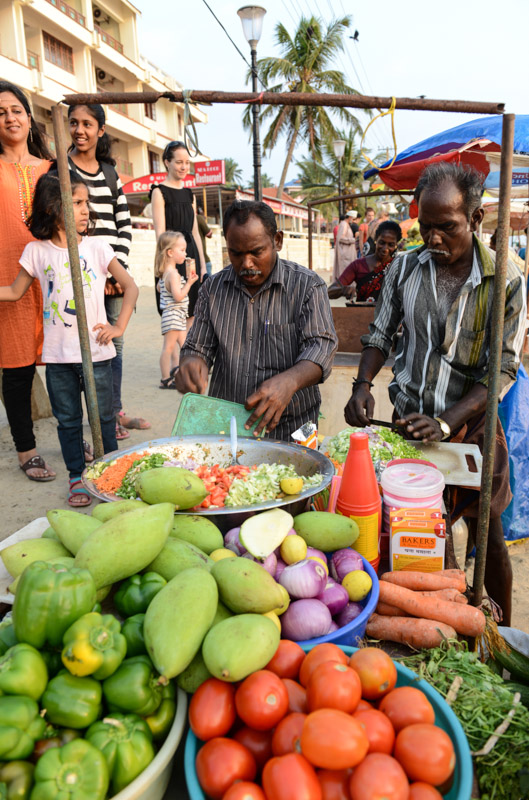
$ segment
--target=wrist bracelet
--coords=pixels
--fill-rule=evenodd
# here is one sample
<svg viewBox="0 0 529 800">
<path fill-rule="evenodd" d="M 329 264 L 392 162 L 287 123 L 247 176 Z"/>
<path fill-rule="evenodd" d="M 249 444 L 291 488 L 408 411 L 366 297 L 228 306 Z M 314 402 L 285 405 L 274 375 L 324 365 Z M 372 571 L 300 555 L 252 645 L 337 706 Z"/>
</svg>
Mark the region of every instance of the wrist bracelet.
<svg viewBox="0 0 529 800">
<path fill-rule="evenodd" d="M 372 382 L 366 379 L 361 379 L 353 378 L 353 388 L 357 385 L 366 383 L 366 385 L 367 383 L 371 389 L 374 385 Z"/>
</svg>

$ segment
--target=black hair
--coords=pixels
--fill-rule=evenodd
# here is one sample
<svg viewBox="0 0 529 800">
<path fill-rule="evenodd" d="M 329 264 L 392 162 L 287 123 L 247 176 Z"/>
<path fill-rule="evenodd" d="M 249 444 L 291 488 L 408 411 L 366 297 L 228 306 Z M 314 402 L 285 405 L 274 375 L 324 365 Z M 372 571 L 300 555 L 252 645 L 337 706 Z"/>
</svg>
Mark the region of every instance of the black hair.
<svg viewBox="0 0 529 800">
<path fill-rule="evenodd" d="M 37 181 L 31 214 L 27 220 L 26 224 L 34 238 L 41 240 L 50 240 L 64 225 L 64 218 L 58 173 L 51 171 L 41 176 Z M 77 173 L 70 171 L 70 176 L 72 191 L 79 185 L 88 186 Z"/>
<path fill-rule="evenodd" d="M 480 207 L 483 190 L 484 176 L 471 166 L 461 165 L 453 163 L 440 162 L 427 166 L 420 175 L 413 199 L 418 203 L 423 190 L 436 190 L 446 183 L 452 183 L 462 195 L 465 212 L 470 223 L 474 211 Z"/>
<path fill-rule="evenodd" d="M 391 220 L 387 220 L 380 223 L 375 233 L 375 242 L 380 235 L 387 232 L 392 233 L 396 236 L 397 244 L 402 238 L 402 232 L 401 228 L 399 224 Z"/>
<path fill-rule="evenodd" d="M 235 200 L 226 210 L 223 217 L 223 231 L 225 237 L 230 224 L 233 222 L 238 225 L 242 225 L 246 224 L 251 216 L 255 216 L 259 218 L 270 237 L 273 240 L 277 232 L 277 225 L 275 215 L 272 209 L 265 203 L 261 201 L 253 201 Z"/>
<path fill-rule="evenodd" d="M 114 167 L 116 166 L 116 162 L 111 153 L 111 141 L 109 136 L 106 132 L 98 139 L 95 156 L 97 161 L 107 163 Z M 90 114 L 96 121 L 100 130 L 106 123 L 106 117 L 103 107 L 99 104 L 83 104 L 75 106 L 69 106 L 68 111 L 68 120 L 75 108 L 82 107 L 86 108 Z M 73 143 L 68 150 L 69 153 L 76 148 Z"/>
<path fill-rule="evenodd" d="M 184 141 L 174 140 L 167 144 L 163 152 L 162 157 L 162 161 L 165 167 L 165 162 L 173 160 L 173 155 L 176 150 L 180 149 L 184 149 L 189 153 L 189 152 Z"/>
<path fill-rule="evenodd" d="M 347 219 L 347 215 L 346 214 L 342 214 L 339 216 L 339 220 L 340 222 L 345 220 Z"/>
<path fill-rule="evenodd" d="M 0 80 L 0 93 L 8 92 L 13 94 L 22 105 L 30 118 L 30 129 L 28 133 L 27 145 L 30 154 L 36 157 L 44 159 L 51 160 L 52 156 L 48 148 L 45 135 L 40 130 L 32 114 L 28 99 L 22 90 L 16 85 L 4 80 Z M 0 153 L 3 153 L 3 148 L 0 142 Z"/>
</svg>

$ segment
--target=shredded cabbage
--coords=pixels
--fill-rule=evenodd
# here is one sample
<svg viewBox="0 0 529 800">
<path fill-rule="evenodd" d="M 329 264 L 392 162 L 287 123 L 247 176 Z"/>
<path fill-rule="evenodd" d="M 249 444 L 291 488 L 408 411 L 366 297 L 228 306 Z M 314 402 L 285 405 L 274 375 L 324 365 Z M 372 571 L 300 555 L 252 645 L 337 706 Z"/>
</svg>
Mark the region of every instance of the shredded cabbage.
<svg viewBox="0 0 529 800">
<path fill-rule="evenodd" d="M 398 433 L 390 429 L 379 426 L 370 426 L 363 428 L 356 427 L 344 429 L 330 439 L 328 443 L 328 452 L 330 457 L 339 463 L 345 463 L 350 443 L 350 436 L 353 432 L 362 431 L 368 434 L 370 452 L 373 462 L 381 461 L 386 462 L 396 458 L 417 458 L 417 450 Z"/>
<path fill-rule="evenodd" d="M 247 506 L 278 499 L 281 495 L 280 482 L 285 478 L 292 478 L 303 477 L 303 490 L 310 487 L 318 486 L 322 480 L 322 475 L 318 473 L 309 477 L 298 476 L 293 465 L 267 464 L 261 464 L 256 469 L 251 471 L 247 477 L 234 479 L 225 501 L 225 506 Z"/>
</svg>

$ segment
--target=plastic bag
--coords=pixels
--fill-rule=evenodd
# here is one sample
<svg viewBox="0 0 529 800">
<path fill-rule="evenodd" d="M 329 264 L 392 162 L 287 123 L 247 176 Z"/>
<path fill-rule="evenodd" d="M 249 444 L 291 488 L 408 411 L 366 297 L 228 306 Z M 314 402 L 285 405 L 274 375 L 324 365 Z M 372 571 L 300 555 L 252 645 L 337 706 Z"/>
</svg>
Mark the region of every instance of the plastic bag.
<svg viewBox="0 0 529 800">
<path fill-rule="evenodd" d="M 509 453 L 510 485 L 513 496 L 511 503 L 502 515 L 502 521 L 505 538 L 509 540 L 516 540 L 529 537 L 529 376 L 521 363 L 517 375 L 517 380 L 505 396 L 499 406 L 499 416 L 506 435 Z"/>
</svg>

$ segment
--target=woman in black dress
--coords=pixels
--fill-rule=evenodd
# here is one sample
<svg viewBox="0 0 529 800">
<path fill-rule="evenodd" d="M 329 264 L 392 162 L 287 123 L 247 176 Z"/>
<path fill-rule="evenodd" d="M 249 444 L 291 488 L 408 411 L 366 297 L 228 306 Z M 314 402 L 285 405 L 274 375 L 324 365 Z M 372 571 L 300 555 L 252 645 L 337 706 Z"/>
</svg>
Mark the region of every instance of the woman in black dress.
<svg viewBox="0 0 529 800">
<path fill-rule="evenodd" d="M 203 250 L 197 223 L 195 199 L 190 189 L 184 187 L 184 179 L 189 171 L 190 163 L 189 154 L 183 141 L 172 141 L 166 147 L 163 154 L 163 161 L 167 170 L 167 178 L 162 184 L 154 186 L 151 193 L 153 220 L 156 238 L 166 231 L 181 232 L 185 237 L 187 244 L 187 256 L 195 260 L 196 269 L 201 279 L 193 285 L 189 293 L 188 330 L 192 324 L 195 305 L 200 283 L 207 274 Z M 185 264 L 177 268 L 185 278 Z M 156 292 L 159 313 L 159 292 Z"/>
</svg>

